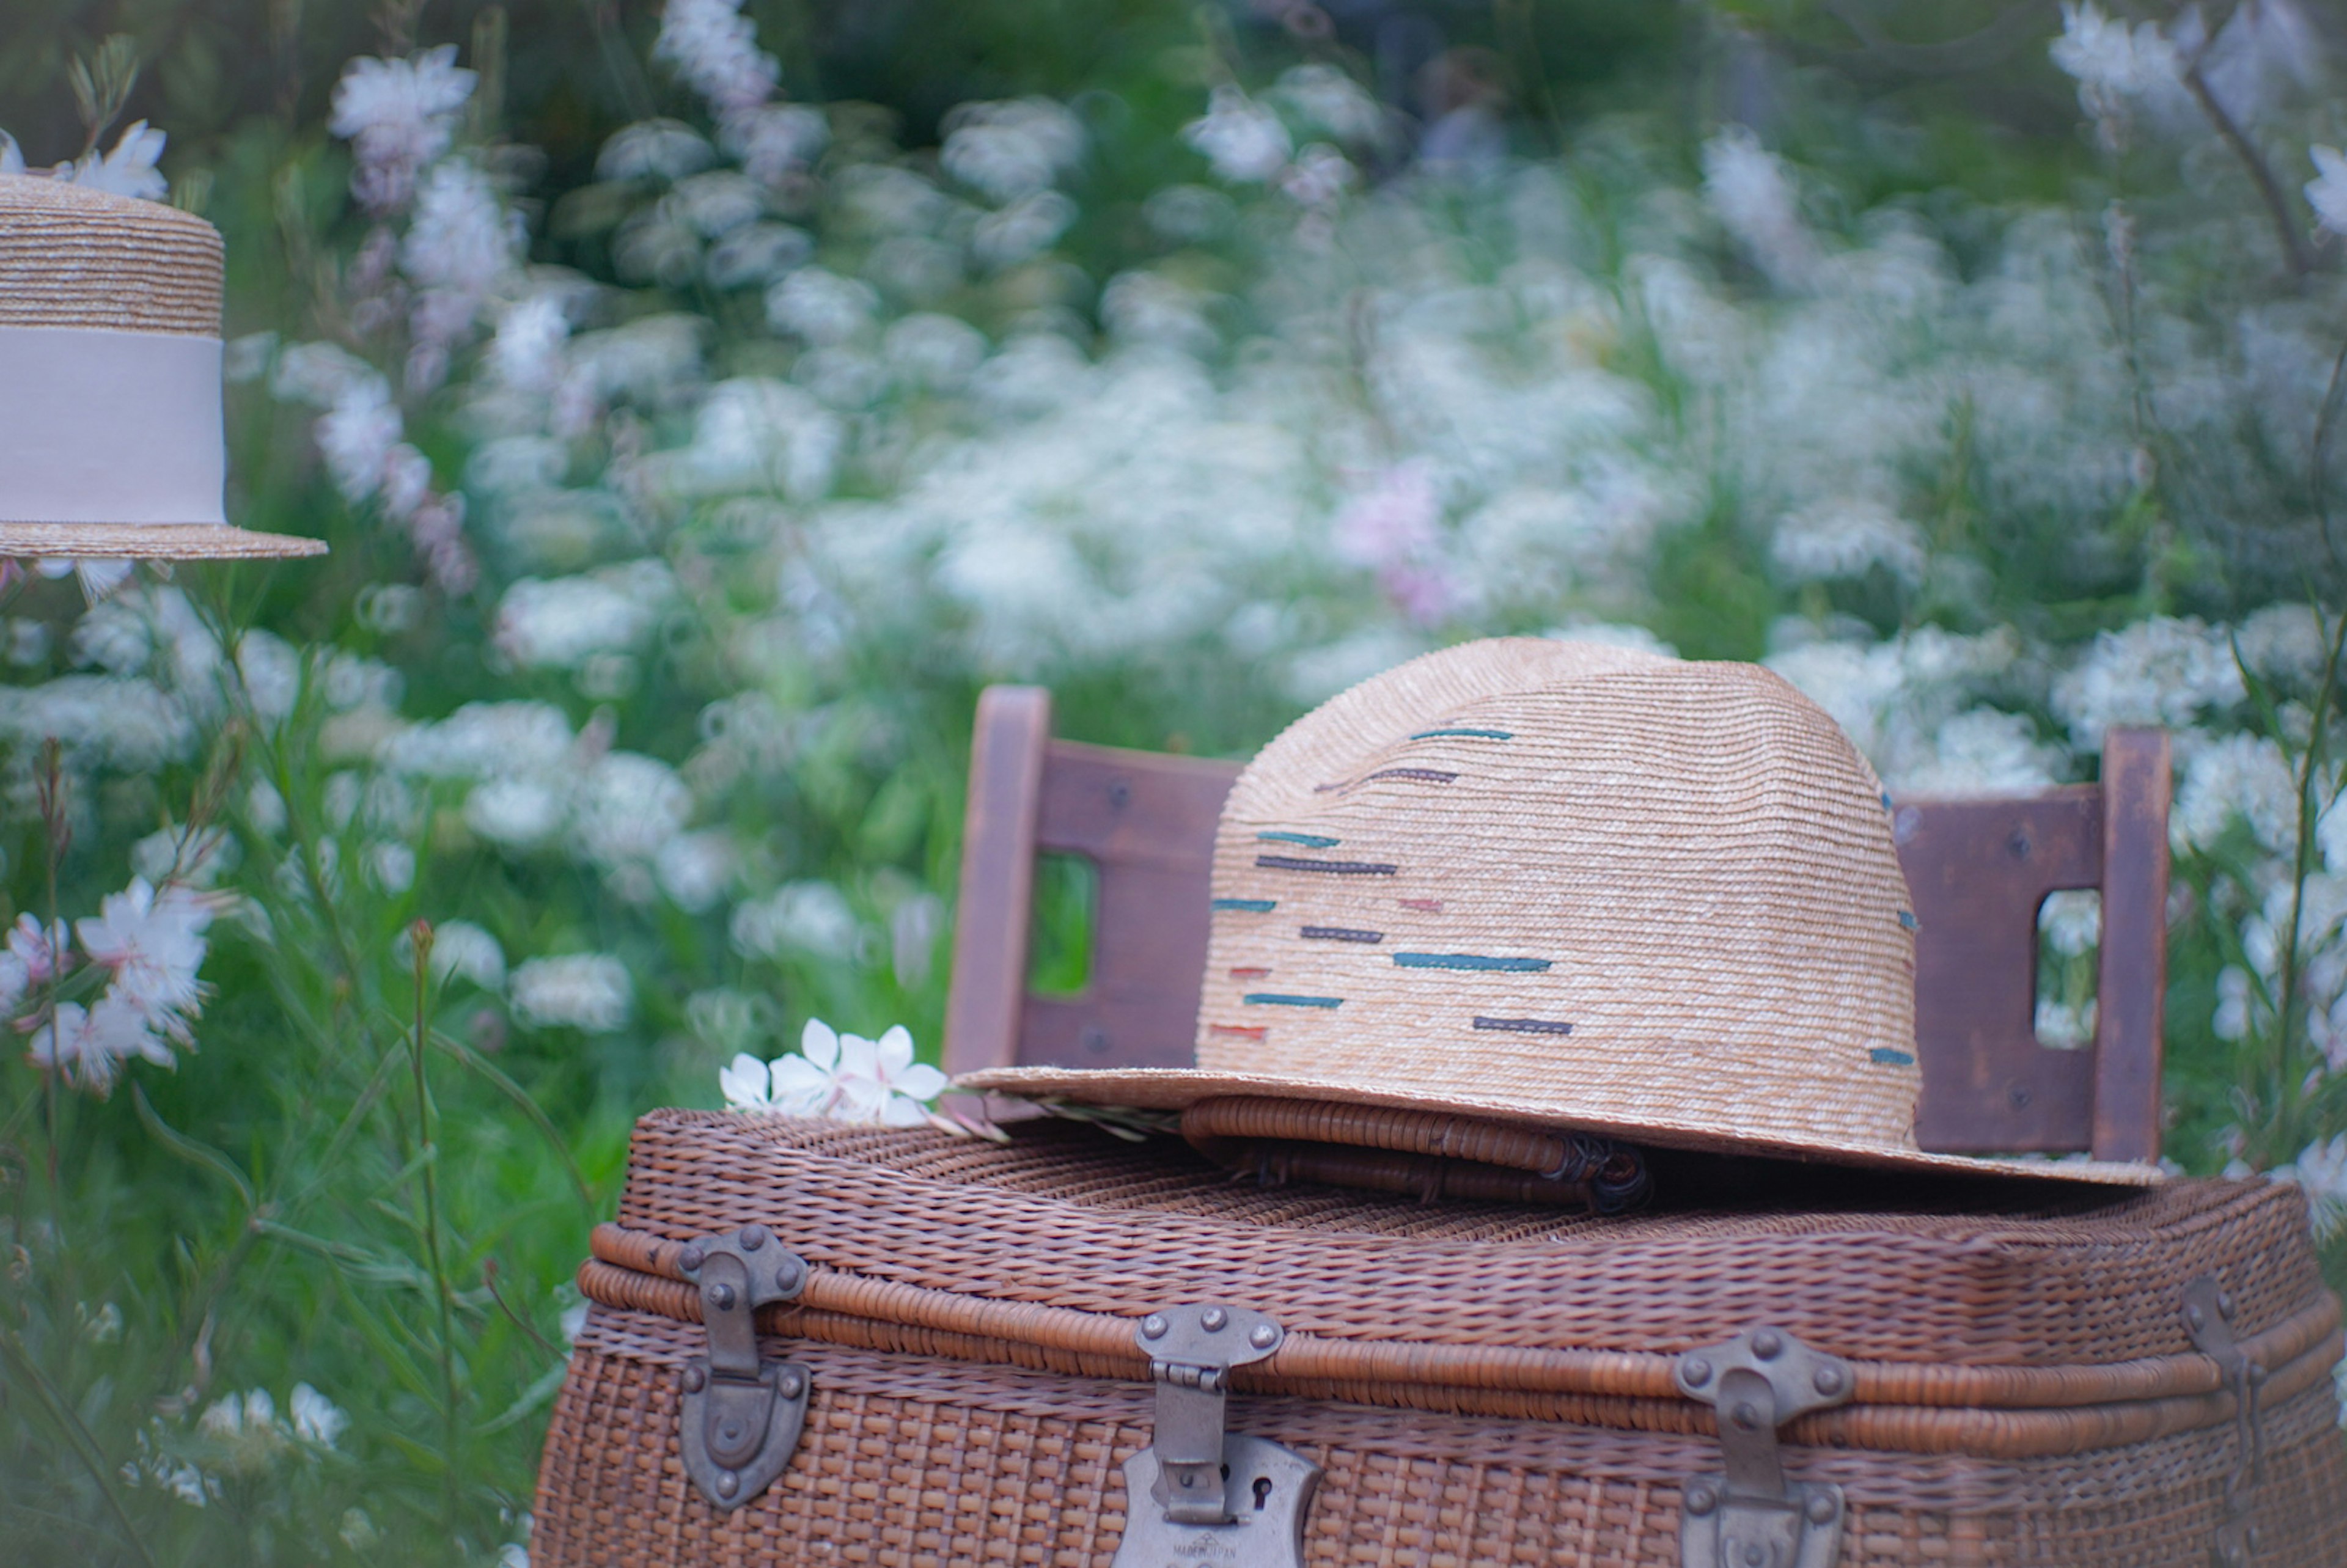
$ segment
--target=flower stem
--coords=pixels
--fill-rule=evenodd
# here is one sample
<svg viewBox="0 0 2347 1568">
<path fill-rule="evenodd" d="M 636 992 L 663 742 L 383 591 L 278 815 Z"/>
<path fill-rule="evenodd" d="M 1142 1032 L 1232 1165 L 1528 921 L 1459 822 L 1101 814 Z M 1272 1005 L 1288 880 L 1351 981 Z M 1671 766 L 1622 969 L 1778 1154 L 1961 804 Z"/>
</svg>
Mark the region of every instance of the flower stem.
<svg viewBox="0 0 2347 1568">
<path fill-rule="evenodd" d="M 436 1174 L 436 1146 L 427 1079 L 429 963 L 434 932 L 428 921 L 417 919 L 410 928 L 414 950 L 415 1018 L 412 1043 L 412 1069 L 420 1149 L 427 1261 L 436 1296 L 438 1325 L 438 1358 L 443 1395 L 443 1449 L 445 1526 L 450 1539 L 456 1534 L 457 1505 L 457 1399 L 453 1358 L 452 1299 L 443 1255 Z"/>
</svg>

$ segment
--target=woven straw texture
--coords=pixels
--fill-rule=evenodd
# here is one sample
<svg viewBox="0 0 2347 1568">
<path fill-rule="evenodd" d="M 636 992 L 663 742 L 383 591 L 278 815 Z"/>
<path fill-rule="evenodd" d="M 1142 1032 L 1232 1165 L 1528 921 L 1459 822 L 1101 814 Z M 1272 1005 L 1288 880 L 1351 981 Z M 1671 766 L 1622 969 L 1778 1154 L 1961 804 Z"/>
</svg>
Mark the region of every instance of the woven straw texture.
<svg viewBox="0 0 2347 1568">
<path fill-rule="evenodd" d="M 0 175 L 0 326 L 98 329 L 219 336 L 221 321 L 223 251 L 220 233 L 202 219 L 159 203 L 115 195 L 43 177 Z"/>
<path fill-rule="evenodd" d="M 0 175 L 0 328 L 78 329 L 217 338 L 221 329 L 223 250 L 220 233 L 204 220 L 163 204 L 113 195 L 44 176 Z M 0 523 L 0 556 L 56 558 L 182 559 L 301 557 L 326 553 L 323 540 L 246 530 L 217 523 L 174 525 L 14 521 Z M 189 411 L 190 419 L 207 419 L 217 432 L 217 405 Z"/>
<path fill-rule="evenodd" d="M 1914 922 L 1879 781 L 1829 718 L 1778 676 L 1753 664 L 1687 662 L 1544 639 L 1471 642 L 1414 661 L 1351 690 L 1294 724 L 1259 754 L 1235 785 L 1217 828 L 1210 942 L 1194 1071 L 996 1069 L 961 1081 L 972 1089 L 1170 1109 L 1232 1093 L 1322 1099 L 1562 1125 L 1665 1146 L 1735 1149 L 1865 1163 L 1962 1167 L 1915 1148 Z M 2141 1182 L 2147 1171 L 2075 1164 L 2067 1175 Z"/>
<path fill-rule="evenodd" d="M 1296 1448 L 1327 1471 L 1307 1524 L 1308 1563 L 1676 1563 L 1682 1481 L 1718 1465 L 1708 1410 L 1669 1393 L 1667 1356 L 1768 1320 L 1853 1361 L 1858 1402 L 1787 1429 L 1788 1471 L 1844 1485 L 1852 1511 L 1842 1563 L 2202 1564 L 2237 1456 L 2230 1395 L 2181 1329 L 2183 1282 L 2210 1273 L 2240 1301 L 2237 1323 L 2267 1366 L 2264 1476 L 2252 1491 L 2262 1568 L 2309 1568 L 2347 1561 L 2347 1470 L 2330 1389 L 2339 1317 L 2315 1273 L 2302 1202 L 2286 1188 L 2197 1182 L 2118 1197 L 2074 1187 L 1879 1179 L 1831 1207 L 1728 1173 L 1729 1204 L 1614 1221 L 1504 1204 L 1426 1204 L 1329 1187 L 1242 1187 L 1174 1139 L 1133 1148 L 1064 1124 L 1021 1127 L 1009 1148 L 913 1133 L 671 1111 L 640 1122 L 619 1225 L 603 1227 L 581 1282 L 593 1303 L 549 1433 L 531 1550 L 539 1563 L 1109 1562 L 1123 1528 L 1122 1460 L 1148 1443 L 1152 1399 L 1131 1336 L 1133 1319 L 1165 1301 L 1233 1299 L 1273 1313 L 1291 1332 L 1276 1357 L 1238 1374 L 1231 1425 Z M 679 1451 L 676 1371 L 702 1345 L 695 1294 L 674 1277 L 675 1242 L 756 1220 L 815 1266 L 802 1302 L 762 1314 L 766 1352 L 808 1364 L 815 1387 L 805 1438 L 780 1482 L 736 1515 L 715 1515 L 684 1481 Z"/>
</svg>

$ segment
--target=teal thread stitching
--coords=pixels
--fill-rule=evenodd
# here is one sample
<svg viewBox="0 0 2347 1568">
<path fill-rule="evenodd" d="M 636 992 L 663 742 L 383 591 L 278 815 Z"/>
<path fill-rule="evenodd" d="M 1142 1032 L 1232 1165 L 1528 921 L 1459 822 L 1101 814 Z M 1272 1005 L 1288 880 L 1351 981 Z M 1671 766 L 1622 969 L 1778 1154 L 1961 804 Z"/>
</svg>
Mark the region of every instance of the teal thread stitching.
<svg viewBox="0 0 2347 1568">
<path fill-rule="evenodd" d="M 1911 931 L 1917 930 L 1920 925 L 1918 918 L 1912 912 L 1902 909 L 1897 912 L 1898 920 L 1902 927 Z"/>
<path fill-rule="evenodd" d="M 1902 1067 L 1913 1065 L 1916 1060 L 1911 1053 L 1886 1047 L 1879 1047 L 1870 1049 L 1870 1057 L 1872 1064 Z"/>
<path fill-rule="evenodd" d="M 1341 1006 L 1343 999 L 1276 993 L 1257 992 L 1244 994 L 1243 1002 L 1251 1005 L 1273 1005 L 1332 1009 Z"/>
<path fill-rule="evenodd" d="M 1446 737 L 1484 738 L 1502 741 L 1513 739 L 1512 733 L 1494 729 L 1468 727 L 1444 727 L 1414 733 L 1409 738 L 1415 740 Z"/>
<path fill-rule="evenodd" d="M 1219 911 L 1239 911 L 1259 913 L 1268 913 L 1276 907 L 1276 900 L 1242 897 L 1217 897 L 1211 900 L 1210 908 Z"/>
<path fill-rule="evenodd" d="M 1255 835 L 1259 841 L 1285 843 L 1313 848 L 1325 848 L 1337 846 L 1341 841 L 1335 837 L 1289 831 L 1261 831 Z"/>
<path fill-rule="evenodd" d="M 1539 972 L 1552 968 L 1552 961 L 1538 958 L 1457 954 L 1399 952 L 1393 955 L 1394 963 L 1404 968 L 1516 972 Z"/>
</svg>

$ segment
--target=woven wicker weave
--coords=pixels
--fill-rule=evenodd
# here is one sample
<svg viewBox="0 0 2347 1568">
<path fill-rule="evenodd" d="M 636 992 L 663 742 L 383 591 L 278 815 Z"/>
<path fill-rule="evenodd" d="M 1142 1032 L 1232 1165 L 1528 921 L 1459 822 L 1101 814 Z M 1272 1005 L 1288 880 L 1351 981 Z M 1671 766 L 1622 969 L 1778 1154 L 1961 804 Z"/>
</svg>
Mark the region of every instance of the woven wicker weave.
<svg viewBox="0 0 2347 1568">
<path fill-rule="evenodd" d="M 2347 1471 L 2331 1386 L 2341 1320 L 2315 1270 L 2301 1199 L 2286 1188 L 2191 1182 L 2119 1197 L 2069 1186 L 1870 1181 L 1858 1195 L 1760 1187 L 1736 1167 L 1678 1173 L 1666 1206 L 1615 1220 L 1513 1204 L 1420 1202 L 1311 1184 L 1244 1185 L 1171 1138 L 1135 1148 L 1063 1123 L 1022 1126 L 1007 1148 L 940 1135 L 669 1111 L 640 1122 L 618 1224 L 600 1228 L 579 1283 L 593 1304 L 549 1435 L 532 1551 L 538 1563 L 1107 1562 L 1122 1532 L 1122 1461 L 1149 1442 L 1152 1399 L 1133 1320 L 1159 1304 L 1225 1298 L 1272 1313 L 1289 1332 L 1276 1356 L 1234 1374 L 1233 1427 L 1296 1448 L 1328 1471 L 1308 1516 L 1308 1563 L 1677 1563 L 1678 1485 L 1717 1462 L 1711 1410 L 1675 1394 L 1670 1358 L 1766 1320 L 1853 1363 L 1856 1399 L 1786 1426 L 1789 1473 L 1843 1485 L 1852 1509 L 1841 1563 L 2203 1563 L 2236 1456 L 2233 1395 L 2181 1326 L 2184 1284 L 2209 1274 L 2239 1300 L 2236 1325 L 2262 1365 L 2266 1471 L 2254 1494 L 2261 1568 L 2315 1568 L 2347 1561 Z M 677 1370 L 702 1342 L 697 1297 L 675 1266 L 682 1242 L 756 1220 L 815 1266 L 801 1300 L 761 1314 L 767 1351 L 808 1366 L 815 1387 L 805 1437 L 780 1482 L 740 1512 L 720 1516 L 684 1481 L 678 1451 Z"/>
</svg>

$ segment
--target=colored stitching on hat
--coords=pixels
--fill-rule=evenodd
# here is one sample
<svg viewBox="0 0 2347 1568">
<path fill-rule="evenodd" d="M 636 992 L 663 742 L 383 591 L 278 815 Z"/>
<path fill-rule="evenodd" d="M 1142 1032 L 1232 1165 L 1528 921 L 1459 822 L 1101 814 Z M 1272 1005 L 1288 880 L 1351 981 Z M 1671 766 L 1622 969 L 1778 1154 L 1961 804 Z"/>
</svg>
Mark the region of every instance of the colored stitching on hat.
<svg viewBox="0 0 2347 1568">
<path fill-rule="evenodd" d="M 1880 798 L 1883 807 L 1887 810 L 1893 809 L 1893 801 L 1891 796 L 1887 791 L 1881 793 Z"/>
<path fill-rule="evenodd" d="M 1304 938 L 1368 944 L 1381 943 L 1384 933 L 1373 930 L 1307 925 L 1300 927 L 1299 936 Z"/>
<path fill-rule="evenodd" d="M 1260 841 L 1286 843 L 1311 848 L 1327 848 L 1337 845 L 1340 841 L 1335 837 L 1281 830 L 1259 831 L 1255 836 Z"/>
<path fill-rule="evenodd" d="M 1238 897 L 1217 897 L 1211 900 L 1210 908 L 1219 910 L 1266 913 L 1276 907 L 1276 900 Z"/>
<path fill-rule="evenodd" d="M 1414 733 L 1409 738 L 1415 740 L 1447 737 L 1482 738 L 1504 741 L 1514 738 L 1512 733 L 1493 729 L 1468 727 L 1444 727 Z"/>
<path fill-rule="evenodd" d="M 1208 1025 L 1208 1033 L 1233 1035 L 1261 1040 L 1267 1036 L 1267 1029 L 1261 1026 L 1241 1026 L 1215 1023 Z"/>
<path fill-rule="evenodd" d="M 1248 1005 L 1273 1005 L 1332 1009 L 1341 1007 L 1343 998 L 1321 997 L 1277 993 L 1254 992 L 1243 996 L 1242 1000 Z"/>
<path fill-rule="evenodd" d="M 1267 979 L 1273 971 L 1267 967 L 1236 967 L 1228 970 L 1229 978 L 1235 980 Z"/>
<path fill-rule="evenodd" d="M 1423 913 L 1439 914 L 1444 910 L 1444 901 L 1438 899 L 1412 898 L 1402 898 L 1398 901 L 1402 907 Z"/>
<path fill-rule="evenodd" d="M 1398 874 L 1399 866 L 1389 863 L 1332 861 L 1318 861 L 1292 856 L 1263 855 L 1255 856 L 1255 866 L 1267 869 L 1306 871 L 1338 875 L 1372 876 L 1392 876 Z"/>
<path fill-rule="evenodd" d="M 1912 1066 L 1917 1059 L 1911 1053 L 1887 1047 L 1877 1047 L 1870 1050 L 1870 1059 L 1873 1064 L 1900 1067 Z"/>
<path fill-rule="evenodd" d="M 1569 1035 L 1574 1028 L 1573 1022 L 1533 1019 L 1508 1019 L 1476 1016 L 1473 1020 L 1473 1029 L 1479 1030 Z"/>
<path fill-rule="evenodd" d="M 1396 767 L 1378 771 L 1368 775 L 1359 782 L 1364 783 L 1388 779 L 1399 779 L 1440 784 L 1448 784 L 1455 781 L 1459 775 L 1454 772 L 1416 767 Z"/>
<path fill-rule="evenodd" d="M 1911 931 L 1919 928 L 1919 918 L 1911 911 L 1903 910 L 1897 911 L 1898 920 L 1901 927 Z"/>
<path fill-rule="evenodd" d="M 1536 972 L 1548 970 L 1553 961 L 1538 958 L 1460 954 L 1399 952 L 1392 956 L 1397 966 L 1407 968 L 1518 972 Z"/>
</svg>

